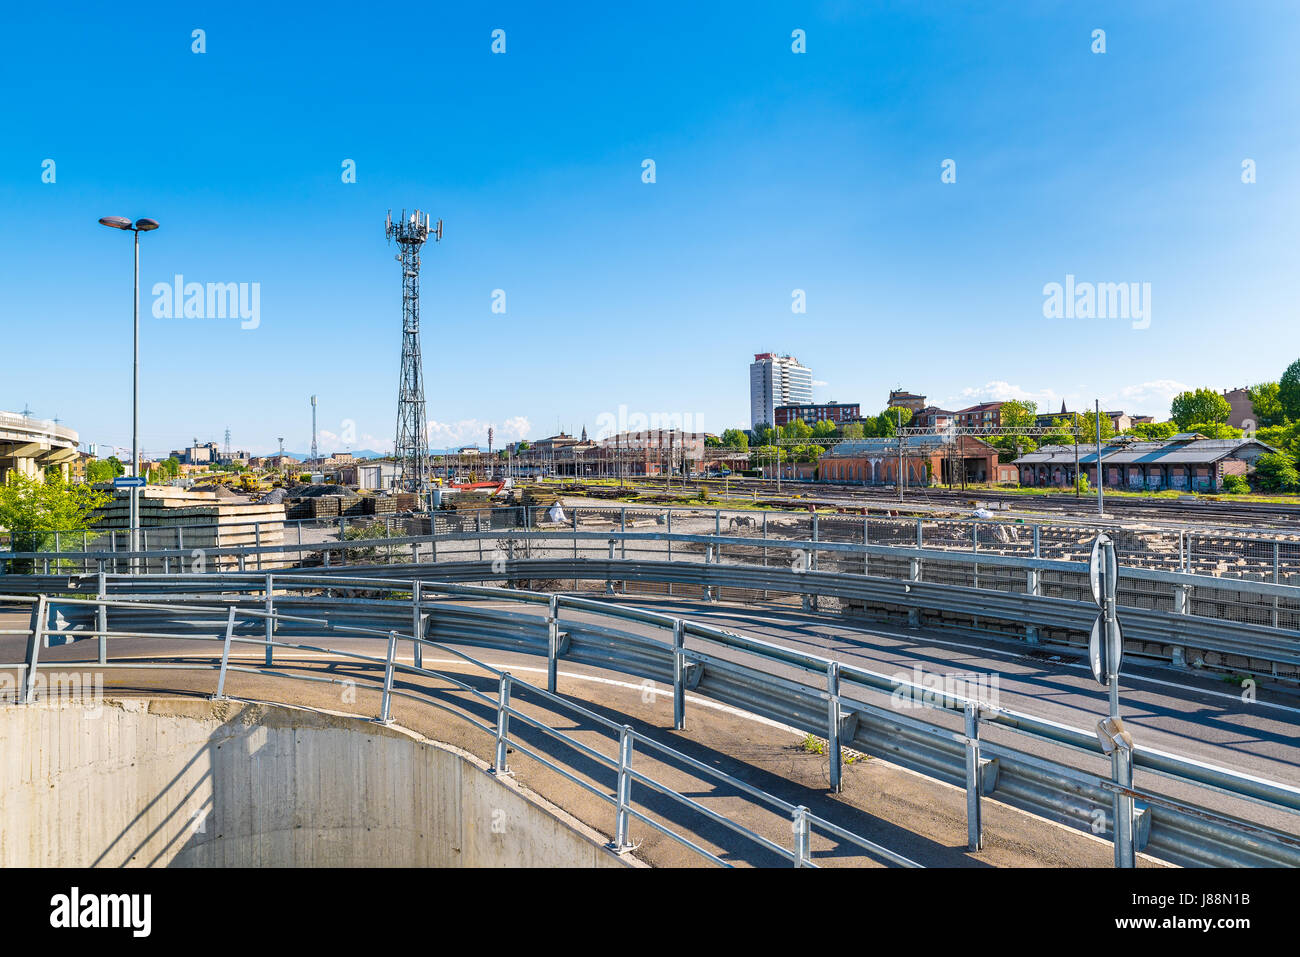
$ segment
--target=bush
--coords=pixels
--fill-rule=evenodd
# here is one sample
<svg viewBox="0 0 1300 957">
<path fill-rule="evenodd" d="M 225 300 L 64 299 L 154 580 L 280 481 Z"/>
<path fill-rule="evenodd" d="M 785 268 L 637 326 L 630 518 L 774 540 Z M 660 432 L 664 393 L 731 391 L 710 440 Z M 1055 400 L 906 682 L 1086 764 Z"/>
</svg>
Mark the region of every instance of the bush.
<svg viewBox="0 0 1300 957">
<path fill-rule="evenodd" d="M 1289 491 L 1300 487 L 1300 475 L 1297 471 L 1293 458 L 1285 453 L 1270 453 L 1259 457 L 1256 461 L 1256 474 L 1260 489 L 1271 491 Z"/>
<path fill-rule="evenodd" d="M 1223 483 L 1223 490 L 1230 494 L 1245 494 L 1250 492 L 1250 487 L 1248 482 L 1243 476 L 1232 474 L 1225 477 Z"/>
</svg>

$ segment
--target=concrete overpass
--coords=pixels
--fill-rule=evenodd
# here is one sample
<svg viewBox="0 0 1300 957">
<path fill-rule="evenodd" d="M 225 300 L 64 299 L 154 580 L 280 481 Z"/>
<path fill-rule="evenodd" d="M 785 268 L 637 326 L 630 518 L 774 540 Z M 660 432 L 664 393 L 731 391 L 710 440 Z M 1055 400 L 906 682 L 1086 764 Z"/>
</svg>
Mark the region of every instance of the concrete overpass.
<svg viewBox="0 0 1300 957">
<path fill-rule="evenodd" d="M 16 413 L 0 412 L 0 482 L 7 481 L 9 472 L 14 471 L 29 477 L 38 476 L 50 465 L 59 465 L 65 480 L 69 478 L 69 466 L 77 458 L 79 442 L 78 433 L 47 420 L 30 418 Z"/>
</svg>

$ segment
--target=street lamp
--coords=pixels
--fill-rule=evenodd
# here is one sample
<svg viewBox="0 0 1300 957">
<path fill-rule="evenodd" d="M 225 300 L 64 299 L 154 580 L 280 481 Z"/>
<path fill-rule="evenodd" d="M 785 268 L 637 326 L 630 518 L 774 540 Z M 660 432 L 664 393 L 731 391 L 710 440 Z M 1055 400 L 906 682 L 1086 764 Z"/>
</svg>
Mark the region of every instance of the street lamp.
<svg viewBox="0 0 1300 957">
<path fill-rule="evenodd" d="M 134 224 L 126 217 L 108 216 L 99 219 L 99 223 L 112 228 L 133 231 L 134 235 L 134 275 L 133 298 L 134 308 L 133 367 L 132 432 L 132 477 L 138 477 L 140 472 L 138 425 L 139 375 L 139 233 L 156 230 L 160 226 L 157 221 L 147 218 L 137 219 Z M 134 485 L 129 490 L 129 522 L 130 552 L 135 553 L 139 545 L 139 487 Z M 131 561 L 132 570 L 136 568 L 134 553 Z"/>
</svg>

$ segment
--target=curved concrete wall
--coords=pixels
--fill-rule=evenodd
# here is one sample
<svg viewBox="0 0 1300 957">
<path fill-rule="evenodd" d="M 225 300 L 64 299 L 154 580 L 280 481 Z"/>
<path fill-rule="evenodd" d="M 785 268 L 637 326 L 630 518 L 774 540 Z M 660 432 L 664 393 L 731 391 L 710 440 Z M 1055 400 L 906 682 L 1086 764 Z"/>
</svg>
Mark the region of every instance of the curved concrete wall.
<svg viewBox="0 0 1300 957">
<path fill-rule="evenodd" d="M 622 866 L 629 864 L 604 849 L 599 835 L 510 782 L 491 776 L 477 759 L 398 729 L 356 719 L 291 708 L 180 699 L 106 701 L 99 709 L 44 704 L 0 707 L 0 866 Z"/>
</svg>

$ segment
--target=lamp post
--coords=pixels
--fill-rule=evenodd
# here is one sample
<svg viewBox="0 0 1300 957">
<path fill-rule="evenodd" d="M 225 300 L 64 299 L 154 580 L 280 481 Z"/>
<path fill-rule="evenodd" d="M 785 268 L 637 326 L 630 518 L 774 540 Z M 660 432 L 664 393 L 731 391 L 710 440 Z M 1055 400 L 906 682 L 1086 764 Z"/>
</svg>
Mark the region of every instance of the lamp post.
<svg viewBox="0 0 1300 957">
<path fill-rule="evenodd" d="M 125 217 L 107 216 L 99 219 L 99 223 L 112 228 L 132 231 L 134 235 L 133 330 L 133 386 L 132 409 L 132 477 L 138 477 L 140 473 L 140 460 L 138 426 L 139 382 L 139 233 L 157 229 L 159 225 L 157 221 L 147 218 L 138 219 L 133 223 Z M 139 550 L 139 486 L 132 486 L 129 490 L 129 528 L 130 550 L 134 553 Z M 136 560 L 133 553 L 131 567 L 133 572 L 137 569 Z"/>
</svg>

